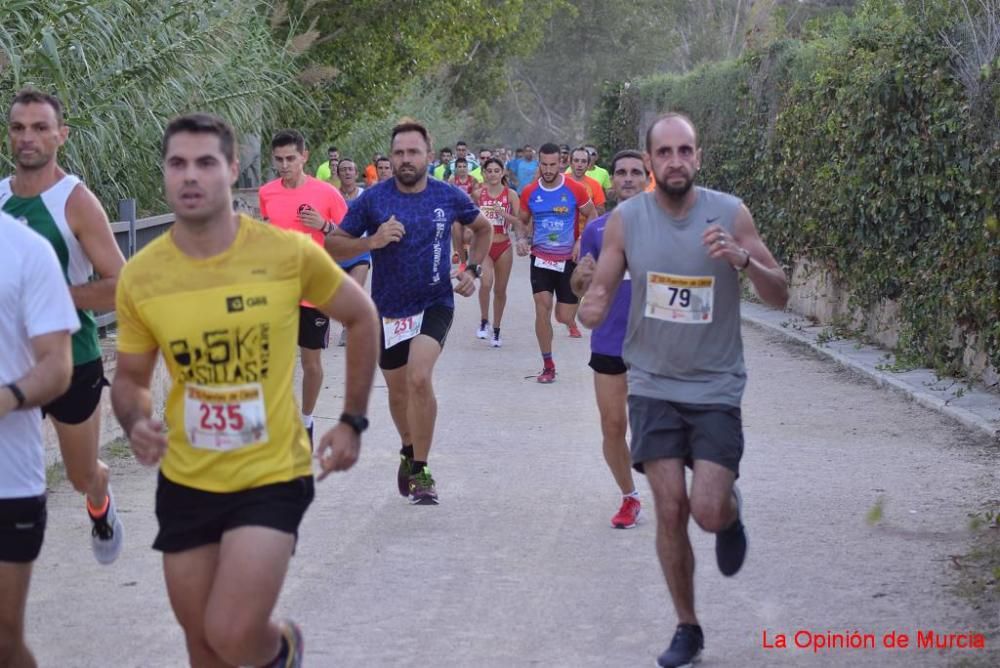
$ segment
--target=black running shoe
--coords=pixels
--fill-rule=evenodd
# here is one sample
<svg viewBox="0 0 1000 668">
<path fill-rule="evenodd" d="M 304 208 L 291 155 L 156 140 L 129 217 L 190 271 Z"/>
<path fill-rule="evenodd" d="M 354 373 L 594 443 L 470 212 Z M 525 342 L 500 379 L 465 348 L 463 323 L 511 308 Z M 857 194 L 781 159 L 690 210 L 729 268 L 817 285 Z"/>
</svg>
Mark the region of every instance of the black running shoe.
<svg viewBox="0 0 1000 668">
<path fill-rule="evenodd" d="M 742 504 L 742 498 L 738 489 L 734 486 L 733 491 L 737 504 L 737 517 L 731 526 L 721 531 L 716 534 L 716 552 L 717 562 L 720 572 L 727 577 L 735 575 L 741 568 L 745 560 L 748 544 L 747 534 L 741 518 Z"/>
<path fill-rule="evenodd" d="M 700 660 L 700 654 L 704 647 L 704 637 L 701 629 L 698 625 L 684 624 L 679 624 L 668 648 L 657 658 L 657 667 L 662 668 L 683 668 L 692 665 Z"/>
</svg>

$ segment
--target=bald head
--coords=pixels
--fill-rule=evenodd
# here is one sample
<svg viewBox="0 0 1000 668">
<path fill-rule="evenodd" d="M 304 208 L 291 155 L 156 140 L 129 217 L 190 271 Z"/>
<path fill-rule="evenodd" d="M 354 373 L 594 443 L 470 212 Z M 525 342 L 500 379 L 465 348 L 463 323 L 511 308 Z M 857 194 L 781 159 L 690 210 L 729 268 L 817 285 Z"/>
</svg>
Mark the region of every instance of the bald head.
<svg viewBox="0 0 1000 668">
<path fill-rule="evenodd" d="M 646 136 L 646 151 L 651 154 L 654 152 L 654 137 L 662 134 L 662 130 L 667 128 L 671 130 L 670 134 L 675 135 L 678 131 L 686 135 L 687 139 L 693 147 L 697 148 L 697 131 L 692 120 L 685 114 L 678 112 L 667 112 L 656 118 L 648 128 Z"/>
</svg>

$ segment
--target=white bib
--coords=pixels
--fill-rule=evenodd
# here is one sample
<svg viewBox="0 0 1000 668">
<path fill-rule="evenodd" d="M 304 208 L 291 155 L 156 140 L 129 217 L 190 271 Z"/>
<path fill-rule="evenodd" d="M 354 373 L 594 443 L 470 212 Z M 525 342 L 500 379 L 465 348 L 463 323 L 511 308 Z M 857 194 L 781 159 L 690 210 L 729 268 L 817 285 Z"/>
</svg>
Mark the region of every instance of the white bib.
<svg viewBox="0 0 1000 668">
<path fill-rule="evenodd" d="M 261 383 L 250 383 L 241 385 L 207 386 L 189 383 L 185 385 L 185 399 L 184 418 L 186 435 L 191 445 L 196 448 L 215 451 L 231 451 L 268 440 L 267 417 L 263 389 Z"/>
<path fill-rule="evenodd" d="M 401 342 L 415 337 L 420 333 L 424 311 L 417 314 L 401 318 L 383 318 L 383 326 L 386 350 Z"/>
<path fill-rule="evenodd" d="M 534 262 L 535 266 L 540 268 L 558 272 L 559 273 L 563 273 L 565 269 L 566 261 L 560 261 L 558 262 L 546 260 L 536 256 Z"/>
<path fill-rule="evenodd" d="M 707 324 L 712 322 L 712 314 L 715 276 L 686 276 L 672 275 L 655 272 L 647 272 L 647 282 L 645 316 L 657 319 L 684 324 Z"/>
</svg>

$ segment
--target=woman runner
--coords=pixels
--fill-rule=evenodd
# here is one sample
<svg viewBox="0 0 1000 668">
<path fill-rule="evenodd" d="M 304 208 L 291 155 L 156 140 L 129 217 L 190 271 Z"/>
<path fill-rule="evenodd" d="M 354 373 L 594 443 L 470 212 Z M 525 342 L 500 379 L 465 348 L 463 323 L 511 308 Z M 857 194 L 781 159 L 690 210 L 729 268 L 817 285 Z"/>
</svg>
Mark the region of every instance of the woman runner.
<svg viewBox="0 0 1000 668">
<path fill-rule="evenodd" d="M 479 297 L 481 312 L 481 322 L 476 336 L 481 339 L 488 339 L 490 290 L 494 292 L 494 307 L 493 332 L 491 342 L 491 347 L 501 347 L 500 329 L 502 316 L 506 303 L 506 292 L 512 265 L 512 253 L 509 232 L 518 215 L 520 205 L 516 194 L 507 186 L 503 164 L 498 158 L 489 158 L 484 163 L 482 169 L 485 183 L 480 190 L 477 202 L 482 213 L 493 224 L 493 235 L 491 248 L 483 264 Z"/>
</svg>

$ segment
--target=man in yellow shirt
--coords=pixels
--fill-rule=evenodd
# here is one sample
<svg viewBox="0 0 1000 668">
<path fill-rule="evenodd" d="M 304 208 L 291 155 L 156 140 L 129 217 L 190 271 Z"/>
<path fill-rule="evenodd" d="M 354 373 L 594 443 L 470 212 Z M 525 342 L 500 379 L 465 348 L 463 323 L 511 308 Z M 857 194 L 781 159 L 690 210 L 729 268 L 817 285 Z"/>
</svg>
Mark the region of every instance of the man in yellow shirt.
<svg viewBox="0 0 1000 668">
<path fill-rule="evenodd" d="M 328 182 L 339 188 L 340 186 L 337 168 L 340 158 L 339 149 L 335 146 L 328 147 L 328 160 L 320 164 L 315 174 L 317 179 Z"/>
<path fill-rule="evenodd" d="M 178 117 L 168 124 L 162 144 L 165 197 L 176 217 L 172 230 L 147 246 L 125 266 L 117 286 L 118 364 L 112 388 L 112 405 L 139 463 L 160 466 L 155 505 L 159 529 L 153 548 L 163 552 L 165 581 L 173 610 L 185 634 L 190 665 L 302 665 L 302 637 L 292 622 L 274 623 L 271 618 L 297 538 L 298 526 L 314 494 L 309 441 L 292 390 L 301 299 L 348 327 L 344 412 L 337 424 L 322 436 L 316 455 L 324 476 L 350 467 L 357 461 L 375 366 L 378 324 L 373 304 L 361 287 L 345 276 L 319 245 L 306 237 L 231 212 L 231 186 L 238 174 L 233 131 L 227 123 L 206 113 Z M 173 381 L 162 421 L 154 416 L 149 383 L 161 352 Z"/>
</svg>

